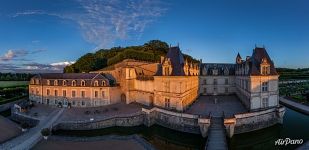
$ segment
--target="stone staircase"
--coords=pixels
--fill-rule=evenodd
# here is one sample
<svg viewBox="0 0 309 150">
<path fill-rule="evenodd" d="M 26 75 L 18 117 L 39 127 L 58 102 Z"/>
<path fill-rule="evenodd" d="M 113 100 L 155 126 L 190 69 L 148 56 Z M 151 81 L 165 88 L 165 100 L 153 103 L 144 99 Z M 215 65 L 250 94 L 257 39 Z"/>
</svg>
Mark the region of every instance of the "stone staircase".
<svg viewBox="0 0 309 150">
<path fill-rule="evenodd" d="M 228 148 L 227 149 L 226 133 L 223 120 L 223 117 L 212 117 L 211 120 L 211 124 L 208 132 L 208 136 L 205 148 L 207 150 L 227 150 Z"/>
</svg>

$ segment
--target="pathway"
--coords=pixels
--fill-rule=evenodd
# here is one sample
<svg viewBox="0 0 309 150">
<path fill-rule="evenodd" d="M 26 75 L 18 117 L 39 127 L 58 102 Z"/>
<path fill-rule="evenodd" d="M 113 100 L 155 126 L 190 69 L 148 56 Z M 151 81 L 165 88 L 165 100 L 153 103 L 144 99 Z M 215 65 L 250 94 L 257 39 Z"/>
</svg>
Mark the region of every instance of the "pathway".
<svg viewBox="0 0 309 150">
<path fill-rule="evenodd" d="M 64 110 L 64 108 L 60 109 L 55 110 L 46 117 L 42 119 L 36 127 L 29 129 L 30 130 L 20 136 L 17 137 L 0 145 L 0 149 L 3 150 L 11 149 L 16 150 L 25 150 L 29 149 L 42 139 L 41 132 L 42 129 L 51 127 L 54 122 L 58 119 L 63 112 Z"/>
<path fill-rule="evenodd" d="M 227 146 L 226 136 L 225 129 L 223 121 L 223 117 L 212 117 L 211 119 L 211 123 L 208 133 L 209 131 L 208 136 L 205 148 L 207 150 L 226 150 L 228 149 Z"/>
<path fill-rule="evenodd" d="M 307 115 L 309 115 L 309 106 L 301 104 L 302 103 L 298 103 L 291 100 L 286 99 L 282 97 L 280 97 L 280 103 L 282 103 L 282 104 L 297 110 L 298 111 Z"/>
</svg>

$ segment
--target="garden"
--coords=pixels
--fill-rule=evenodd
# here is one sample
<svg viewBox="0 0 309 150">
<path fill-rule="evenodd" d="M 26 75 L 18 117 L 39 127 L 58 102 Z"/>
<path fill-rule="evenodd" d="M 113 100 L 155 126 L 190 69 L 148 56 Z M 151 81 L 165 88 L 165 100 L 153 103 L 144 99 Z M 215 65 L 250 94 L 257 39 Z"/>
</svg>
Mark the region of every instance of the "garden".
<svg viewBox="0 0 309 150">
<path fill-rule="evenodd" d="M 279 92 L 280 96 L 283 96 L 289 99 L 305 104 L 309 104 L 309 81 L 304 82 L 300 82 L 294 81 L 296 82 L 286 82 L 279 84 Z"/>
</svg>

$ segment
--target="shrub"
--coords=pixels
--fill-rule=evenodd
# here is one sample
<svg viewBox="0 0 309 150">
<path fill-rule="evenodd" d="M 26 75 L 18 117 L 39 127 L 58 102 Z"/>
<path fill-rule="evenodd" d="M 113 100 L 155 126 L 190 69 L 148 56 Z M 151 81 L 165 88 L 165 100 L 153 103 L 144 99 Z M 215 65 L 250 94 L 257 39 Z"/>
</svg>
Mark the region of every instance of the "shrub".
<svg viewBox="0 0 309 150">
<path fill-rule="evenodd" d="M 51 133 L 49 128 L 45 128 L 41 130 L 41 134 L 44 136 L 49 136 L 50 134 Z"/>
<path fill-rule="evenodd" d="M 25 129 L 29 128 L 30 126 L 27 122 L 23 122 L 21 125 L 22 128 Z"/>
</svg>

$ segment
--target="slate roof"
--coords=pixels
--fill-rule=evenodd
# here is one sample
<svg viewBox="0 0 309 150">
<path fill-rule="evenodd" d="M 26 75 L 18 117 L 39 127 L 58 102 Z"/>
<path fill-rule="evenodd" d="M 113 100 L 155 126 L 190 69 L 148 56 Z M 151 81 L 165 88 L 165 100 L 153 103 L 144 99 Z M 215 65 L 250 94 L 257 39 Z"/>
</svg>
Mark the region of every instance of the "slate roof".
<svg viewBox="0 0 309 150">
<path fill-rule="evenodd" d="M 203 63 L 202 65 L 201 63 L 200 70 L 200 75 L 213 75 L 213 70 L 216 69 L 218 70 L 218 75 L 235 75 L 235 64 L 221 63 Z M 225 74 L 225 69 L 229 70 L 228 71 L 228 74 Z M 206 74 L 204 74 L 204 71 L 206 71 Z"/>
<path fill-rule="evenodd" d="M 260 69 L 260 65 L 262 62 L 262 60 L 263 58 L 267 60 L 267 61 L 270 65 L 270 74 L 268 75 L 278 75 L 277 71 L 276 70 L 273 62 L 270 58 L 265 48 L 262 48 L 256 47 L 253 51 L 252 55 L 249 60 L 248 60 L 243 63 L 249 63 L 249 75 L 261 75 Z"/>
<path fill-rule="evenodd" d="M 75 80 L 76 82 L 76 86 L 81 86 L 81 81 L 84 80 L 86 85 L 84 86 L 92 86 L 94 85 L 94 81 L 97 80 L 99 81 L 99 85 L 101 85 L 102 81 L 105 81 L 106 86 L 110 86 L 110 84 L 109 84 L 111 79 L 104 75 L 96 73 L 46 73 L 42 74 L 38 74 L 33 77 L 33 79 L 41 79 L 41 83 L 44 85 L 47 85 L 47 80 L 51 81 L 50 82 L 50 85 L 54 85 L 54 80 L 56 80 L 58 81 L 58 85 L 62 85 L 62 83 L 65 79 L 66 83 L 66 86 L 72 86 L 72 81 Z"/>
<path fill-rule="evenodd" d="M 171 62 L 172 68 L 173 68 L 172 71 L 171 76 L 185 76 L 185 73 L 183 69 L 184 65 L 184 59 L 183 55 L 178 46 L 176 47 L 170 47 L 168 52 L 163 62 L 167 59 L 169 58 Z M 159 66 L 156 75 L 162 75 L 162 66 Z"/>
</svg>

